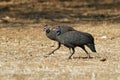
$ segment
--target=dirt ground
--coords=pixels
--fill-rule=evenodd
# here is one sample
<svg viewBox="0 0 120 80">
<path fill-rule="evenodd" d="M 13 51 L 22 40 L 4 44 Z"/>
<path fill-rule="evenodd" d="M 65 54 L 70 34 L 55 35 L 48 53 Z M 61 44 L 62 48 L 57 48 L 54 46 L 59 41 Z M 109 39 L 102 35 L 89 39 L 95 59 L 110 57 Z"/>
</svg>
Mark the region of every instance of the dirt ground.
<svg viewBox="0 0 120 80">
<path fill-rule="evenodd" d="M 100 61 L 100 59 L 94 57 L 98 54 L 96 53 L 91 53 L 92 58 L 94 59 L 84 59 L 86 56 L 85 52 L 80 49 L 81 48 L 76 48 L 76 52 L 73 59 L 69 60 L 67 60 L 68 56 L 70 55 L 69 50 L 63 46 L 59 50 L 55 52 L 55 54 L 47 58 L 44 58 L 44 55 L 48 54 L 51 51 L 57 46 L 57 43 L 48 39 L 42 29 L 42 28 L 38 27 L 34 28 L 35 27 L 20 28 L 22 27 L 14 28 L 1 28 L 0 31 L 0 59 L 0 79 L 3 80 L 81 80 L 79 79 L 88 80 L 119 80 L 120 78 L 120 53 L 119 55 L 120 51 L 119 52 L 120 47 L 119 42 L 120 44 L 120 24 L 108 24 L 94 25 L 94 26 L 90 24 L 82 25 L 83 24 L 78 24 L 74 26 L 75 29 L 91 33 L 94 37 L 97 51 L 100 54 L 101 58 L 106 58 L 105 62 Z M 87 50 L 90 52 L 89 48 Z"/>
<path fill-rule="evenodd" d="M 120 11 L 118 10 L 119 6 L 116 7 L 117 3 L 112 9 L 109 5 L 104 9 L 94 10 L 93 8 L 95 7 L 90 7 L 90 4 L 87 8 L 86 5 L 87 3 L 83 2 L 85 5 L 81 8 L 75 1 L 73 5 L 68 5 L 71 3 L 67 2 L 63 2 L 65 3 L 61 6 L 59 5 L 63 4 L 60 2 L 56 8 L 61 9 L 59 10 L 55 9 L 52 13 L 54 14 L 50 14 L 49 7 L 46 7 L 46 3 L 47 4 L 51 7 L 55 6 L 55 2 L 54 4 L 46 2 L 43 1 L 35 5 L 39 5 L 40 9 L 39 9 L 35 6 L 33 10 L 40 10 L 41 12 L 40 12 L 42 16 L 38 16 L 40 17 L 35 19 L 34 18 L 38 13 L 33 13 L 36 14 L 32 17 L 31 18 L 32 13 L 29 13 L 29 14 L 25 12 L 24 14 L 21 12 L 27 9 L 25 5 L 23 3 L 22 6 L 22 10 L 19 8 L 19 4 L 10 2 L 5 3 L 4 7 L 8 6 L 8 8 L 10 7 L 9 13 L 8 11 L 1 12 L 1 14 L 0 19 L 1 17 L 0 26 L 0 80 L 82 80 L 120 80 L 120 25 L 119 21 L 120 21 L 119 17 L 116 18 L 116 16 L 120 15 Z M 56 25 L 68 25 L 72 27 L 77 30 L 86 32 L 90 33 L 94 36 L 97 53 L 92 53 L 86 46 L 87 52 L 88 50 L 93 58 L 89 59 L 84 58 L 87 56 L 84 51 L 80 48 L 77 47 L 72 59 L 69 60 L 67 59 L 70 54 L 69 49 L 63 46 L 57 51 L 56 50 L 55 54 L 50 56 L 46 58 L 44 56 L 57 47 L 57 43 L 47 38 L 43 30 L 41 25 L 45 24 L 46 23 L 51 26 Z M 81 10 L 82 15 L 78 16 L 80 11 L 76 12 L 73 11 L 77 11 L 77 9 Z M 3 10 L 3 4 L 0 4 L 0 8 L 2 6 L 1 10 Z M 97 54 L 99 54 L 101 58 L 96 58 Z M 103 10 L 104 11 L 102 17 L 103 18 L 100 17 Z M 106 61 L 99 61 L 102 59 L 106 59 Z M 100 14 L 95 17 L 94 15 L 98 13 Z M 45 6 L 45 11 L 41 11 Z M 60 14 L 54 16 L 55 12 L 56 13 Z M 56 19 L 60 16 L 64 18 L 62 18 Z M 21 15 L 16 12 L 22 13 L 22 15 Z M 84 11 L 87 13 L 83 15 Z M 17 6 L 14 9 L 13 6 Z M 68 10 L 68 13 L 64 11 Z M 70 12 L 73 17 L 70 16 Z M 49 15 L 53 17 L 45 16 Z M 65 14 L 69 14 L 66 17 Z M 105 20 L 109 18 L 111 20 Z M 74 9 L 73 7 L 78 7 Z M 80 17 L 78 18 L 76 20 L 76 17 Z M 14 15 L 13 13 L 12 11 L 14 11 Z M 42 14 L 42 13 L 46 13 L 46 14 Z M 99 6 L 96 7 L 99 8 Z M 48 11 L 48 14 L 46 12 Z M 103 19 L 103 21 L 100 20 Z M 107 1 L 106 2 L 108 5 Z M 64 6 L 65 8 L 62 7 Z M 107 7 L 109 6 L 110 8 Z"/>
</svg>

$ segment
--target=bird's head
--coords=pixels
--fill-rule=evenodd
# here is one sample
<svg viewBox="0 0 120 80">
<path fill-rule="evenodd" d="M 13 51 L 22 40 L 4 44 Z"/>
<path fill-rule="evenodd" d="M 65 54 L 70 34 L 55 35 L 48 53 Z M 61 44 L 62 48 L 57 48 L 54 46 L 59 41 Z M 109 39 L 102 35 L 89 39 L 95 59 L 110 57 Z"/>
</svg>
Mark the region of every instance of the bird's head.
<svg viewBox="0 0 120 80">
<path fill-rule="evenodd" d="M 56 26 L 56 33 L 58 37 L 61 33 L 61 29 L 59 25 L 57 28 Z"/>
<path fill-rule="evenodd" d="M 48 28 L 48 25 L 45 25 L 43 29 L 46 33 L 49 33 L 50 32 L 50 28 Z"/>
</svg>

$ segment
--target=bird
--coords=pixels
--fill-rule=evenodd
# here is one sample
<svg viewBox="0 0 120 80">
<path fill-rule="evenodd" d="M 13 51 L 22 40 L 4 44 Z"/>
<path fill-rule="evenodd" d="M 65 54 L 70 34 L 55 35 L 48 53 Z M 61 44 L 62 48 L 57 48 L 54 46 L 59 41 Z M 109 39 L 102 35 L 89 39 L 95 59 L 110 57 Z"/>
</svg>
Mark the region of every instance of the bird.
<svg viewBox="0 0 120 80">
<path fill-rule="evenodd" d="M 58 32 L 63 30 L 59 28 L 61 27 L 57 28 L 56 29 L 56 33 L 57 41 L 61 44 L 62 44 L 68 48 L 69 48 L 71 55 L 67 58 L 70 59 L 71 59 L 72 56 L 75 52 L 75 47 L 79 47 L 83 49 L 86 53 L 87 54 L 87 58 L 88 58 L 92 57 L 90 55 L 85 48 L 85 44 L 88 48 L 91 48 L 89 49 L 93 52 L 96 52 L 94 40 L 94 38 L 90 33 L 78 31 L 77 30 L 71 31 L 61 34 L 59 33 L 61 32 Z"/>
<path fill-rule="evenodd" d="M 58 45 L 57 48 L 56 48 L 48 54 L 44 56 L 47 57 L 52 54 L 55 54 L 53 53 L 61 47 L 61 43 L 57 41 L 56 34 L 56 30 L 55 32 L 56 28 L 62 29 L 57 32 L 58 34 L 60 31 L 60 35 L 61 34 L 65 33 L 69 31 L 74 31 L 75 29 L 71 27 L 67 26 L 59 26 L 51 28 L 49 28 L 47 24 L 46 25 L 45 24 L 43 29 L 45 32 L 47 37 L 52 40 L 57 42 Z"/>
</svg>

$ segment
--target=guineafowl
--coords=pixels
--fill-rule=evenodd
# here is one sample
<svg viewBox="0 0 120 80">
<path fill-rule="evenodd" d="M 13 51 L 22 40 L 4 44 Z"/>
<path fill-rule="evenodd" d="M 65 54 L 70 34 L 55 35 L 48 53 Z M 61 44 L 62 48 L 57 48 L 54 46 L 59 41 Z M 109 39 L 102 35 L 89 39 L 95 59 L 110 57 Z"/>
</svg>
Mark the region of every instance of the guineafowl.
<svg viewBox="0 0 120 80">
<path fill-rule="evenodd" d="M 46 57 L 52 54 L 57 50 L 60 48 L 61 44 L 61 43 L 57 41 L 56 35 L 56 30 L 55 32 L 56 27 L 54 27 L 50 29 L 47 24 L 46 26 L 45 24 L 44 29 L 45 32 L 47 37 L 50 39 L 58 42 L 58 45 L 56 49 L 55 49 L 47 55 L 44 57 Z M 57 32 L 57 33 L 61 32 L 59 33 L 62 34 L 66 32 L 76 30 L 71 27 L 67 26 L 59 26 L 59 27 L 61 30 Z"/>
<path fill-rule="evenodd" d="M 91 48 L 89 49 L 93 52 L 96 52 L 94 41 L 94 39 L 92 35 L 88 33 L 77 31 L 71 31 L 61 34 L 60 35 L 61 29 L 60 28 L 58 29 L 57 27 L 56 32 L 57 36 L 55 37 L 57 37 L 57 41 L 65 46 L 69 48 L 71 55 L 69 57 L 70 60 L 75 51 L 75 47 L 77 47 L 77 46 L 82 48 L 87 54 L 87 57 L 90 58 L 90 55 L 85 48 L 85 44 L 88 48 Z M 72 48 L 72 53 L 71 51 Z"/>
</svg>

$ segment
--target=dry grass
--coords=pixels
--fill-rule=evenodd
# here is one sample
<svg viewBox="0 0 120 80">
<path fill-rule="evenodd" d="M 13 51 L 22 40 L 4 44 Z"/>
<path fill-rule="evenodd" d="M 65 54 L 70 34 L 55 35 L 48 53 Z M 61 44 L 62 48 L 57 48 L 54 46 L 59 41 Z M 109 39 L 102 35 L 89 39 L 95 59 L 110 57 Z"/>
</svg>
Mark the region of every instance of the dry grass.
<svg viewBox="0 0 120 80">
<path fill-rule="evenodd" d="M 97 2 L 94 0 L 84 0 L 66 1 L 60 2 L 62 1 L 40 0 L 6 0 L 9 2 L 1 1 L 0 4 L 0 80 L 82 80 L 120 80 L 120 43 L 120 12 L 119 8 L 120 0 L 97 0 Z M 56 51 L 54 55 L 49 56 L 48 58 L 44 58 L 44 56 L 54 49 L 57 45 L 57 43 L 48 39 L 42 29 L 40 25 L 45 23 L 55 25 L 57 24 L 60 25 L 64 24 L 69 25 L 78 30 L 91 33 L 94 37 L 96 46 L 97 53 L 93 53 L 86 47 L 87 50 L 91 53 L 92 59 L 85 59 L 86 55 L 84 51 L 77 47 L 74 56 L 73 54 L 73 59 L 69 60 L 67 59 L 70 54 L 68 49 L 63 46 L 57 51 Z M 96 58 L 98 52 L 102 58 Z M 99 61 L 105 57 L 106 61 Z"/>
<path fill-rule="evenodd" d="M 99 61 L 101 60 L 94 57 L 98 54 L 92 53 L 91 54 L 92 57 L 93 55 L 93 59 L 84 59 L 81 57 L 86 57 L 86 54 L 80 48 L 76 48 L 76 52 L 74 56 L 74 59 L 70 60 L 66 60 L 70 54 L 69 55 L 69 50 L 63 46 L 62 46 L 60 50 L 56 51 L 56 53 L 48 58 L 44 58 L 43 56 L 51 51 L 55 48 L 57 44 L 47 38 L 41 28 L 37 27 L 29 27 L 23 28 L 19 27 L 13 28 L 7 27 L 9 28 L 0 28 L 0 79 L 3 80 L 30 80 L 78 80 L 82 79 L 83 80 L 119 80 L 120 78 L 120 63 L 119 65 L 120 60 L 119 55 L 120 57 L 120 50 L 119 52 L 120 47 L 119 42 L 120 44 L 120 30 L 119 26 L 120 24 L 104 24 L 106 23 L 98 25 L 89 24 L 83 25 L 85 24 L 78 24 L 74 25 L 75 29 L 87 32 L 90 32 L 95 38 L 96 47 L 97 51 L 100 55 L 103 59 L 103 57 L 107 59 L 107 61 L 103 62 Z M 87 50 L 90 52 L 89 48 Z M 38 26 L 40 25 L 36 25 L 34 26 Z"/>
</svg>

